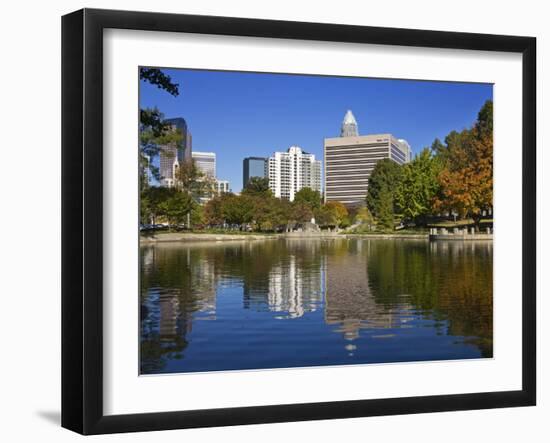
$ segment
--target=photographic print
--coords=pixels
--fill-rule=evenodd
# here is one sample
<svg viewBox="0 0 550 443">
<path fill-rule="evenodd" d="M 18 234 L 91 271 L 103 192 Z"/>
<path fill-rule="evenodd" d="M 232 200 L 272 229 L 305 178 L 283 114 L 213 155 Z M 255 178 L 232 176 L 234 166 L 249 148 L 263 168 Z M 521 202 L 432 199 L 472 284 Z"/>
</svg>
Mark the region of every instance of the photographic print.
<svg viewBox="0 0 550 443">
<path fill-rule="evenodd" d="M 493 84 L 479 83 L 203 70 L 179 68 L 139 67 L 139 87 L 140 375 L 493 358 Z"/>
</svg>

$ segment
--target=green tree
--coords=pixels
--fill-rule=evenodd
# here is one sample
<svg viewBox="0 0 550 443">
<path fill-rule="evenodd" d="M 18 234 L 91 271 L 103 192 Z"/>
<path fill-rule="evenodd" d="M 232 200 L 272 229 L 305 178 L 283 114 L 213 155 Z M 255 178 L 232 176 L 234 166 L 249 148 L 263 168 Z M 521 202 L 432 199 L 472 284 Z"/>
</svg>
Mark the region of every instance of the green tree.
<svg viewBox="0 0 550 443">
<path fill-rule="evenodd" d="M 337 201 L 328 201 L 324 206 L 328 211 L 330 215 L 331 220 L 333 221 L 335 226 L 342 227 L 347 224 L 349 224 L 348 213 L 347 209 L 341 202 Z"/>
<path fill-rule="evenodd" d="M 419 223 L 424 223 L 426 218 L 431 212 L 434 199 L 439 191 L 440 186 L 438 178 L 442 168 L 440 158 L 432 156 L 430 149 L 426 148 L 411 162 L 402 167 L 402 173 L 395 194 L 398 211 L 406 220 L 410 220 Z"/>
<path fill-rule="evenodd" d="M 376 205 L 377 209 L 377 217 L 379 225 L 383 231 L 394 231 L 394 199 L 393 194 L 388 185 L 384 185 L 380 190 L 378 194 Z"/>
<path fill-rule="evenodd" d="M 140 196 L 140 216 L 141 222 L 147 224 L 149 223 L 156 224 L 158 218 L 165 215 L 163 211 L 163 207 L 161 204 L 171 196 L 174 192 L 174 190 L 163 187 L 154 187 L 152 186 L 142 189 Z"/>
<path fill-rule="evenodd" d="M 477 120 L 475 126 L 479 134 L 493 134 L 493 104 L 492 100 L 487 100 L 479 112 Z"/>
<path fill-rule="evenodd" d="M 295 222 L 294 218 L 293 210 L 293 206 L 291 202 L 285 199 L 281 199 L 273 197 L 277 202 L 276 207 L 276 214 L 279 226 L 284 226 L 288 228 L 290 224 Z"/>
<path fill-rule="evenodd" d="M 359 208 L 355 217 L 355 221 L 364 225 L 369 229 L 367 230 L 371 230 L 374 224 L 374 218 L 371 213 L 367 207 L 363 207 Z"/>
<path fill-rule="evenodd" d="M 317 224 L 322 227 L 327 227 L 336 226 L 337 224 L 336 218 L 334 212 L 330 210 L 330 208 L 324 205 L 314 211 L 315 219 Z"/>
<path fill-rule="evenodd" d="M 242 225 L 252 222 L 254 214 L 255 204 L 254 200 L 252 197 L 245 195 L 226 194 L 224 199 L 222 201 L 222 213 L 225 221 L 230 224 L 236 224 L 242 227 Z"/>
<path fill-rule="evenodd" d="M 308 204 L 301 202 L 294 202 L 292 206 L 292 218 L 295 222 L 302 223 L 310 222 L 313 217 L 313 213 L 312 209 Z"/>
<path fill-rule="evenodd" d="M 438 137 L 433 142 L 430 149 L 431 149 L 435 156 L 445 152 L 447 150 L 447 146 L 443 143 L 441 141 Z"/>
<path fill-rule="evenodd" d="M 286 209 L 283 205 L 282 200 L 274 197 L 270 195 L 266 196 L 245 196 L 253 202 L 253 219 L 256 229 L 262 231 L 274 231 L 280 226 L 285 224 L 286 222 L 284 211 Z"/>
<path fill-rule="evenodd" d="M 271 191 L 269 187 L 269 179 L 264 177 L 251 177 L 246 185 L 242 191 L 243 194 L 252 195 L 260 195 L 265 196 L 272 195 Z"/>
<path fill-rule="evenodd" d="M 171 196 L 162 202 L 160 205 L 163 214 L 167 219 L 170 225 L 176 225 L 181 224 L 187 221 L 187 216 L 193 208 L 194 203 L 190 194 L 183 192 L 173 192 Z"/>
<path fill-rule="evenodd" d="M 194 204 L 193 203 L 192 208 L 190 215 L 190 220 L 191 226 L 188 227 L 196 227 L 197 225 L 201 226 L 205 224 L 206 222 L 205 207 L 202 205 Z"/>
<path fill-rule="evenodd" d="M 294 199 L 294 203 L 299 204 L 303 204 L 307 206 L 312 211 L 316 210 L 316 209 L 320 208 L 321 204 L 321 194 L 317 191 L 315 191 L 308 187 L 304 187 L 298 191 L 295 195 Z"/>
<path fill-rule="evenodd" d="M 216 196 L 207 202 L 204 207 L 204 215 L 205 223 L 216 226 L 217 225 L 221 225 L 224 223 L 223 206 L 223 200 L 226 198 L 232 198 L 229 196 L 233 194 L 223 194 L 220 196 Z"/>
<path fill-rule="evenodd" d="M 402 167 L 390 159 L 384 159 L 377 162 L 369 178 L 367 195 L 366 200 L 367 207 L 372 214 L 378 219 L 383 217 L 387 220 L 390 212 L 393 215 L 396 211 L 396 194 L 402 178 Z"/>
<path fill-rule="evenodd" d="M 175 174 L 175 186 L 178 190 L 189 193 L 196 202 L 200 202 L 203 199 L 213 198 L 215 190 L 215 180 L 201 172 L 201 171 L 192 159 L 181 162 Z"/>
</svg>

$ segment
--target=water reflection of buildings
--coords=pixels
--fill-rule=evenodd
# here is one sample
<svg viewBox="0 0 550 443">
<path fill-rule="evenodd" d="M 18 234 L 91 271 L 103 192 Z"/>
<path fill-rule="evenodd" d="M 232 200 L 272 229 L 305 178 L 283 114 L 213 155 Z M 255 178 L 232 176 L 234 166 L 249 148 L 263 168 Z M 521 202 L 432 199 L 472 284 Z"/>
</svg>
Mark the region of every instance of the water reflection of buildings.
<svg viewBox="0 0 550 443">
<path fill-rule="evenodd" d="M 186 265 L 191 267 L 191 281 L 194 283 L 192 289 L 193 293 L 193 311 L 207 315 L 196 316 L 196 319 L 205 320 L 216 320 L 216 291 L 217 279 L 214 264 L 204 256 L 200 259 L 192 264 L 190 257 Z"/>
<path fill-rule="evenodd" d="M 276 319 L 289 319 L 303 317 L 306 313 L 316 311 L 322 303 L 324 291 L 324 256 L 319 254 L 319 245 L 313 241 L 307 245 L 303 243 L 286 243 L 285 256 L 271 264 L 265 271 L 252 280 L 244 281 L 243 308 L 277 313 Z"/>
<path fill-rule="evenodd" d="M 290 255 L 288 263 L 280 263 L 273 267 L 269 275 L 269 290 L 267 300 L 270 311 L 281 313 L 280 318 L 295 318 L 303 316 L 307 312 L 314 312 L 322 301 L 323 277 L 323 268 L 321 260 L 317 269 L 297 265 L 297 260 L 295 255 Z"/>
<path fill-rule="evenodd" d="M 360 330 L 366 328 L 371 330 L 403 327 L 407 320 L 403 314 L 411 308 L 407 303 L 386 307 L 376 302 L 369 284 L 367 257 L 370 242 L 360 242 L 344 246 L 341 254 L 337 252 L 327 257 L 326 266 L 325 319 L 326 324 L 337 326 L 336 332 L 342 333 L 345 339 L 351 341 L 359 337 Z M 349 351 L 355 350 L 355 345 L 348 344 L 345 348 Z"/>
<path fill-rule="evenodd" d="M 493 241 L 479 240 L 481 241 L 433 241 L 429 242 L 430 253 L 435 254 L 439 254 L 445 256 L 450 256 L 456 259 L 465 254 L 474 255 L 479 255 L 492 256 L 493 250 Z"/>
<path fill-rule="evenodd" d="M 159 333 L 160 339 L 164 341 L 166 340 L 171 341 L 177 334 L 178 324 L 178 319 L 180 316 L 179 301 L 176 294 L 172 293 L 159 294 Z"/>
</svg>

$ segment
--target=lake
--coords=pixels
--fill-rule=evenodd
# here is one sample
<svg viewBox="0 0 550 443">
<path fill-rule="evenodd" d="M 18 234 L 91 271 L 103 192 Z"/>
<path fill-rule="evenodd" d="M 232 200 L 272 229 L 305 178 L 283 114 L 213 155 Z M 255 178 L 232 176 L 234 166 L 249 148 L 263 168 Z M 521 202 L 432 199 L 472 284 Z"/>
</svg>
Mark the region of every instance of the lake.
<svg viewBox="0 0 550 443">
<path fill-rule="evenodd" d="M 286 239 L 210 242 L 176 242 L 140 246 L 140 374 L 174 373 L 438 360 L 491 358 L 493 350 L 493 244 L 489 241 L 448 241 L 328 238 L 324 239 Z"/>
</svg>

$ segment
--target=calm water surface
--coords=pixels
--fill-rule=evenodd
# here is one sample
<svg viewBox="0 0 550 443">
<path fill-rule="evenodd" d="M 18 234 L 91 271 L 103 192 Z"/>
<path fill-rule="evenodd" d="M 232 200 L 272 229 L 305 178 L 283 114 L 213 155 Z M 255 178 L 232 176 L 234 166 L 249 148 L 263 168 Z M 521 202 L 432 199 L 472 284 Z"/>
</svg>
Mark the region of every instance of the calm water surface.
<svg viewBox="0 0 550 443">
<path fill-rule="evenodd" d="M 435 242 L 407 240 L 331 239 L 281 240 L 258 241 L 170 243 L 141 247 L 141 373 L 146 374 L 264 368 L 272 368 L 492 357 L 492 284 L 493 250 L 492 242 Z"/>
</svg>

